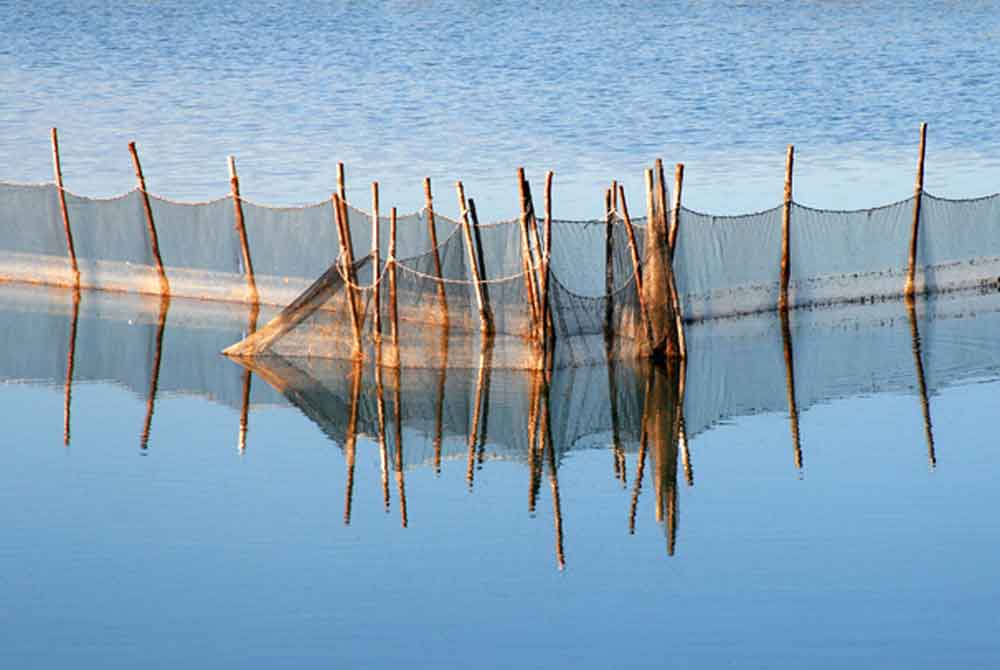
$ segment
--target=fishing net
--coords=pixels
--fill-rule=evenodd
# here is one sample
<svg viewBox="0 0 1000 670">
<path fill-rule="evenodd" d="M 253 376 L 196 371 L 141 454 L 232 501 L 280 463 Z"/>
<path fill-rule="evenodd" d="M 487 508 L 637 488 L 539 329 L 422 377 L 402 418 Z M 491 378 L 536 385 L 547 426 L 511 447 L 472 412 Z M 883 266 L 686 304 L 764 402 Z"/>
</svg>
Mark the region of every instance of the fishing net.
<svg viewBox="0 0 1000 670">
<path fill-rule="evenodd" d="M 532 258 L 526 261 L 524 231 L 518 218 L 472 225 L 481 279 L 476 283 L 461 223 L 436 214 L 436 246 L 432 245 L 427 210 L 397 217 L 395 258 L 390 258 L 391 223 L 384 210 L 378 220 L 379 254 L 372 254 L 372 215 L 347 205 L 347 223 L 354 260 L 353 272 L 347 271 L 331 200 L 303 207 L 270 207 L 241 199 L 240 204 L 259 300 L 266 305 L 288 307 L 277 324 L 231 350 L 238 354 L 351 358 L 359 353 L 408 366 L 478 366 L 486 348 L 497 365 L 532 366 L 538 357 L 539 316 L 531 301 L 545 293 L 555 366 L 578 365 L 639 355 L 647 350 L 635 269 L 623 220 L 615 213 L 609 220 L 553 220 L 551 249 L 545 251 L 545 230 L 532 218 L 528 226 Z M 789 305 L 800 307 L 901 296 L 906 280 L 915 198 L 880 207 L 853 211 L 822 210 L 790 204 Z M 687 323 L 773 310 L 779 300 L 783 207 L 745 216 L 715 216 L 681 208 L 673 267 L 683 316 Z M 149 195 L 165 275 L 173 296 L 242 302 L 253 299 L 232 197 L 201 203 L 180 203 Z M 933 292 L 996 284 L 1000 275 L 1000 195 L 964 201 L 921 195 L 915 283 L 918 291 Z M 83 287 L 152 294 L 161 292 L 142 192 L 136 190 L 114 199 L 92 199 L 64 192 Z M 53 284 L 74 284 L 58 190 L 54 185 L 0 184 L 0 279 Z M 648 263 L 645 220 L 634 220 L 635 241 L 641 262 Z M 480 291 L 495 334 L 485 348 L 480 332 Z M 382 349 L 373 349 L 377 320 L 381 325 Z"/>
</svg>

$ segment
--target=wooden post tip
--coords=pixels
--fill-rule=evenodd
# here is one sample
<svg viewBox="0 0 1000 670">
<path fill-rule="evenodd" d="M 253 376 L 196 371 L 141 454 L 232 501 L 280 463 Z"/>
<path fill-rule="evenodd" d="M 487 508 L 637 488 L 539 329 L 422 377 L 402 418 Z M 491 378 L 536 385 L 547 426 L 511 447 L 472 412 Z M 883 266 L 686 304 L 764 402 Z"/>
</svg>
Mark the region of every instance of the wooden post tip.
<svg viewBox="0 0 1000 670">
<path fill-rule="evenodd" d="M 227 157 L 227 162 L 229 171 L 229 175 L 231 179 L 236 177 L 235 156 L 231 155 Z"/>
</svg>

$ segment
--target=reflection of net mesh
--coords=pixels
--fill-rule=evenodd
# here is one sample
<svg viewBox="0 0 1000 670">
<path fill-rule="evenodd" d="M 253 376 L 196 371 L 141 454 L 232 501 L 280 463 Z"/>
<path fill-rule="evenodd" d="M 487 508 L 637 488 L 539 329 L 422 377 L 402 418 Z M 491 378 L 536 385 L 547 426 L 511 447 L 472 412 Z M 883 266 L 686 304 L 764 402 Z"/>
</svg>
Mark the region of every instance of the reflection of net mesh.
<svg viewBox="0 0 1000 670">
<path fill-rule="evenodd" d="M 350 356 L 356 343 L 343 276 L 330 268 L 341 252 L 331 201 L 304 207 L 275 208 L 241 201 L 251 258 L 262 303 L 297 306 L 296 326 L 256 351 L 287 355 Z M 621 219 L 614 219 L 609 273 L 605 257 L 605 222 L 554 220 L 548 297 L 556 339 L 555 364 L 575 364 L 636 354 L 641 333 L 632 262 Z M 870 210 L 827 211 L 791 205 L 790 305 L 801 306 L 901 295 L 904 286 L 914 200 L 910 199 Z M 773 309 L 778 301 L 782 208 L 747 215 L 721 218 L 682 209 L 674 265 L 684 317 L 691 321 Z M 442 340 L 448 322 L 448 362 L 453 365 L 478 364 L 478 299 L 459 222 L 436 215 L 440 280 L 424 211 L 398 218 L 395 275 L 398 297 L 402 363 L 413 365 L 435 364 L 425 345 Z M 151 195 L 150 203 L 170 290 L 176 296 L 242 301 L 250 297 L 232 198 L 184 205 Z M 918 290 L 948 290 L 995 282 L 1000 275 L 1000 196 L 954 201 L 923 195 L 915 282 Z M 114 199 L 91 199 L 66 193 L 67 211 L 74 237 L 83 287 L 152 293 L 160 292 L 141 192 L 132 191 Z M 73 282 L 56 186 L 0 184 L 0 279 L 64 284 Z M 503 365 L 529 359 L 533 349 L 520 224 L 515 220 L 479 225 L 483 251 L 483 277 L 497 335 L 493 355 Z M 348 206 L 348 222 L 357 266 L 363 342 L 371 342 L 372 310 L 380 309 L 385 337 L 389 339 L 389 219 L 380 216 L 380 267 L 372 268 L 370 215 Z M 639 218 L 634 224 L 640 255 L 645 252 L 645 223 Z M 371 284 L 379 277 L 380 305 L 374 305 Z"/>
</svg>

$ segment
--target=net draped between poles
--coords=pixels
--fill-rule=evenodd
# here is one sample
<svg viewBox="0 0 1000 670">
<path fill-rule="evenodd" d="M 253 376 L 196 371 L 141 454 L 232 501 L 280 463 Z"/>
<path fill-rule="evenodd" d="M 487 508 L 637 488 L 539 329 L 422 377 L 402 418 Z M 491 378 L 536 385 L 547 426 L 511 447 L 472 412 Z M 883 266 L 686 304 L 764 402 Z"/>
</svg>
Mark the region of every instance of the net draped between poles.
<svg viewBox="0 0 1000 670">
<path fill-rule="evenodd" d="M 493 365 L 517 367 L 531 355 L 532 325 L 524 274 L 541 270 L 541 258 L 525 269 L 519 221 L 509 220 L 476 225 L 483 249 L 481 270 L 496 333 L 489 351 L 483 351 L 475 286 L 460 223 L 435 213 L 438 247 L 431 248 L 426 210 L 398 217 L 396 258 L 389 258 L 389 218 L 380 216 L 379 267 L 373 268 L 371 215 L 348 205 L 348 221 L 356 264 L 355 290 L 363 319 L 361 337 L 367 347 L 376 307 L 388 325 L 390 295 L 383 282 L 379 305 L 374 305 L 372 286 L 394 270 L 399 314 L 399 365 L 475 367 L 488 355 Z M 353 355 L 357 339 L 349 313 L 347 276 L 338 265 L 341 250 L 331 201 L 300 207 L 271 207 L 240 199 L 260 303 L 299 310 L 295 326 L 260 347 L 251 337 L 231 349 L 240 354 L 346 358 Z M 553 364 L 563 366 L 634 357 L 642 353 L 642 316 L 635 287 L 635 273 L 622 220 L 612 215 L 610 228 L 612 281 L 606 284 L 606 246 L 609 233 L 605 220 L 553 220 L 548 297 L 554 339 Z M 822 210 L 792 203 L 790 215 L 790 307 L 894 298 L 903 294 L 915 198 L 854 212 Z M 684 321 L 693 322 L 774 310 L 780 296 L 781 206 L 761 212 L 738 216 L 715 216 L 681 208 L 673 265 Z M 151 195 L 150 203 L 171 296 L 237 302 L 250 301 L 231 196 L 201 203 L 181 203 Z M 923 193 L 921 197 L 916 263 L 916 291 L 933 292 L 996 284 L 1000 275 L 1000 194 L 970 200 L 950 200 Z M 65 191 L 68 218 L 74 236 L 82 288 L 156 294 L 160 291 L 140 190 L 110 199 L 92 199 Z M 0 280 L 73 286 L 75 280 L 68 255 L 56 184 L 0 184 Z M 640 256 L 646 248 L 644 220 L 634 220 Z"/>
</svg>

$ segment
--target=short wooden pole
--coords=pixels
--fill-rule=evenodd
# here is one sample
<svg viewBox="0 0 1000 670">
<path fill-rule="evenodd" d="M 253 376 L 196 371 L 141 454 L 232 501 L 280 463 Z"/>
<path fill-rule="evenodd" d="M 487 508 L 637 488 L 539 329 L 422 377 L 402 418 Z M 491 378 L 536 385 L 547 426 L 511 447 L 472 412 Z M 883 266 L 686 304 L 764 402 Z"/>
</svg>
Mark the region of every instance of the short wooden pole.
<svg viewBox="0 0 1000 670">
<path fill-rule="evenodd" d="M 489 287 L 487 281 L 489 276 L 485 258 L 476 206 L 473 198 L 468 198 L 468 206 L 473 240 L 475 248 L 479 276 L 481 280 L 479 284 L 481 291 L 483 304 L 489 320 L 491 337 L 496 328 L 491 303 Z"/>
<path fill-rule="evenodd" d="M 676 241 L 679 229 L 682 188 L 683 187 L 684 163 L 677 163 L 675 166 L 675 176 L 674 183 L 673 204 L 671 210 L 671 223 L 669 233 L 669 246 L 672 259 L 674 254 L 676 246 Z"/>
<path fill-rule="evenodd" d="M 792 201 L 792 186 L 794 155 L 794 146 L 789 144 L 787 148 L 784 187 L 784 195 L 782 219 L 782 250 L 780 270 L 780 286 L 779 309 L 783 310 L 788 308 L 788 290 L 790 278 L 790 220 Z"/>
<path fill-rule="evenodd" d="M 348 227 L 345 221 L 346 215 L 346 207 L 339 195 L 333 194 L 332 199 L 338 233 L 338 237 L 341 253 L 341 263 L 345 287 L 345 295 L 349 304 L 349 308 L 355 340 L 357 354 L 361 353 L 363 344 L 361 334 L 362 323 L 356 292 L 357 279 L 355 270 L 353 252 L 349 240 L 350 236 L 347 231 Z"/>
<path fill-rule="evenodd" d="M 456 186 L 460 215 L 472 277 L 476 290 L 476 296 L 480 319 L 482 336 L 487 337 L 493 333 L 493 325 L 491 315 L 487 308 L 487 301 L 483 293 L 484 287 L 480 273 L 475 244 L 469 218 L 469 212 L 467 205 L 462 182 L 458 181 Z"/>
<path fill-rule="evenodd" d="M 915 278 L 918 243 L 919 226 L 923 188 L 927 123 L 921 123 L 919 149 L 916 179 L 914 193 L 914 204 L 908 262 L 908 270 L 904 293 L 907 298 L 912 298 L 915 293 Z"/>
<path fill-rule="evenodd" d="M 534 287 L 537 312 L 539 319 L 536 325 L 537 329 L 536 336 L 537 342 L 544 343 L 546 327 L 550 319 L 548 311 L 548 305 L 542 291 L 543 257 L 539 235 L 537 215 L 533 200 L 530 183 L 526 180 L 524 184 L 528 202 L 529 242 L 529 258 L 532 269 L 531 273 Z"/>
<path fill-rule="evenodd" d="M 541 303 L 544 308 L 546 317 L 543 323 L 543 342 L 547 342 L 554 335 L 551 331 L 551 311 L 549 298 L 550 270 L 552 243 L 552 190 L 553 174 L 551 170 L 546 173 L 544 195 L 544 210 L 545 214 L 544 231 L 544 249 L 541 268 Z"/>
<path fill-rule="evenodd" d="M 55 182 L 58 196 L 69 258 L 74 275 L 74 285 L 79 289 L 80 283 L 80 274 L 75 250 L 75 246 L 66 203 L 58 141 L 57 129 L 53 127 L 51 131 L 51 141 L 53 157 L 53 166 Z"/>
<path fill-rule="evenodd" d="M 374 340 L 377 347 L 376 356 L 380 358 L 380 348 L 382 332 L 381 321 L 380 288 L 380 276 L 381 268 L 379 246 L 379 191 L 377 182 L 373 182 L 371 187 L 372 195 L 372 249 L 371 253 L 372 265 L 372 278 L 373 320 Z"/>
<path fill-rule="evenodd" d="M 640 319 L 643 323 L 650 354 L 654 351 L 655 341 L 649 314 L 646 305 L 643 288 L 642 267 L 633 228 L 628 211 L 627 203 L 623 187 L 619 184 L 619 197 L 620 213 L 624 223 L 629 244 L 631 258 L 633 263 L 635 281 L 638 300 L 640 307 Z"/>
<path fill-rule="evenodd" d="M 239 236 L 244 267 L 246 273 L 251 302 L 259 303 L 259 294 L 257 289 L 247 234 L 246 230 L 238 177 L 236 169 L 234 156 L 228 156 L 228 164 L 232 196 L 234 205 L 235 225 Z"/>
<path fill-rule="evenodd" d="M 436 225 L 430 177 L 424 177 L 425 207 L 427 211 L 427 221 L 429 237 L 433 252 L 432 256 L 435 275 L 438 284 L 437 288 L 441 305 L 443 322 L 447 328 L 449 321 L 446 288 L 443 279 Z"/>
<path fill-rule="evenodd" d="M 401 355 L 399 337 L 397 282 L 396 266 L 397 236 L 397 210 L 393 206 L 390 211 L 390 235 L 388 257 L 387 261 L 388 267 L 390 302 L 389 308 L 390 312 L 390 323 L 392 344 L 395 355 L 394 367 L 401 366 Z"/>
<path fill-rule="evenodd" d="M 614 268 L 613 257 L 614 249 L 613 245 L 614 217 L 613 203 L 617 202 L 617 194 L 613 195 L 610 190 L 605 190 L 605 224 L 606 228 L 605 243 L 605 313 L 604 334 L 606 346 L 610 357 L 610 346 L 614 336 L 612 325 L 614 309 Z"/>
<path fill-rule="evenodd" d="M 137 185 L 141 195 L 150 239 L 151 249 L 160 282 L 161 294 L 166 295 L 170 294 L 169 283 L 164 268 L 160 253 L 157 234 L 145 181 L 138 155 L 135 142 L 129 142 L 128 146 L 133 162 L 137 179 Z"/>
<path fill-rule="evenodd" d="M 527 185 L 523 168 L 517 168 L 517 176 L 521 210 L 520 222 L 521 232 L 523 265 L 525 276 L 525 285 L 533 337 L 537 333 L 539 318 L 536 289 L 534 281 L 533 263 L 531 259 L 531 238 L 529 230 L 529 198 L 527 192 Z"/>
</svg>

